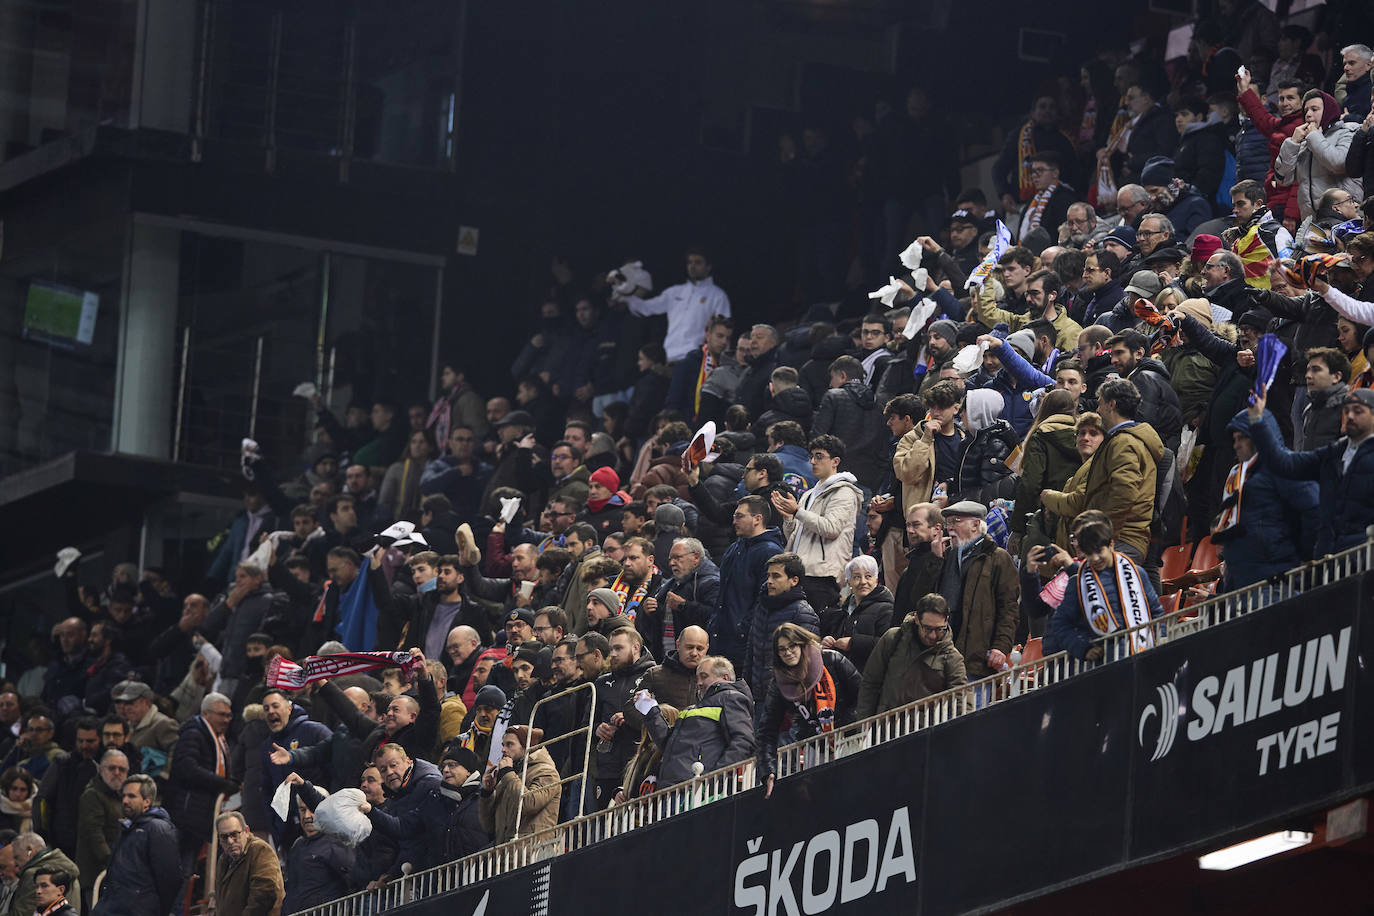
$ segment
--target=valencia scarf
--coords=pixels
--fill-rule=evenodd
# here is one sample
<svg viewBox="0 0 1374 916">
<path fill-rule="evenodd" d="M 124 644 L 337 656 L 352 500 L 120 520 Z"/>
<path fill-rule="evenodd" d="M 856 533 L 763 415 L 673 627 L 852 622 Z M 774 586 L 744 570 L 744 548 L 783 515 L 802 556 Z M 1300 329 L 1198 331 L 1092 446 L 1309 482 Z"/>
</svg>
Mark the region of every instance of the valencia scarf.
<svg viewBox="0 0 1374 916">
<path fill-rule="evenodd" d="M 794 721 L 809 723 L 816 733 L 833 731 L 835 724 L 835 713 L 837 693 L 833 678 L 825 666 L 820 648 L 809 644 L 804 651 L 806 664 L 790 668 L 774 665 L 774 675 L 780 694 L 793 708 Z M 806 674 L 805 680 L 801 679 L 803 668 Z"/>
<path fill-rule="evenodd" d="M 699 413 L 702 386 L 709 375 L 717 366 L 717 361 L 715 357 L 710 351 L 707 345 L 703 344 L 702 349 L 702 358 L 701 363 L 694 387 L 694 413 Z"/>
<path fill-rule="evenodd" d="M 1141 570 L 1129 557 L 1113 551 L 1113 570 L 1120 608 L 1114 607 L 1107 597 L 1099 573 L 1088 563 L 1083 563 L 1079 575 L 1079 596 L 1084 615 L 1090 627 L 1100 635 L 1106 636 L 1123 629 L 1141 628 L 1132 633 L 1129 645 L 1130 654 L 1134 654 L 1155 645 L 1152 629 L 1142 626 L 1151 620 L 1149 603 L 1145 592 Z"/>
<path fill-rule="evenodd" d="M 1253 457 L 1232 467 L 1225 484 L 1221 512 L 1212 532 L 1215 541 L 1223 541 L 1227 538 L 1242 533 L 1238 528 L 1244 486 L 1258 456 Z"/>
</svg>

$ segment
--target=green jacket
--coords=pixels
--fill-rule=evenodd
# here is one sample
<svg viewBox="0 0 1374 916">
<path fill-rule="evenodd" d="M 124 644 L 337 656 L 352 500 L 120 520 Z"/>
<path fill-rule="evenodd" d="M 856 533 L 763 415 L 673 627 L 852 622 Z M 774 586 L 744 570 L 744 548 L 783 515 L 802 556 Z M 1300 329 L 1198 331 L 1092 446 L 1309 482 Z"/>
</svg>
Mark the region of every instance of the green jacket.
<svg viewBox="0 0 1374 916">
<path fill-rule="evenodd" d="M 863 718 L 896 708 L 968 682 L 963 659 L 948 632 L 933 646 L 927 647 L 919 640 L 917 616 L 913 613 L 907 615 L 900 626 L 889 628 L 877 643 L 863 671 L 856 716 Z"/>
<path fill-rule="evenodd" d="M 1006 323 L 1011 332 L 1022 329 L 1037 319 L 1038 315 L 1022 315 L 996 307 L 993 297 L 993 284 L 987 282 L 980 293 L 973 298 L 973 310 L 975 318 L 990 327 L 998 323 Z M 1062 354 L 1069 355 L 1074 353 L 1082 327 L 1070 318 L 1066 309 L 1060 304 L 1055 315 L 1051 322 L 1057 333 L 1055 344 Z"/>
<path fill-rule="evenodd" d="M 81 794 L 78 805 L 78 834 L 76 857 L 81 882 L 93 888 L 95 879 L 107 864 L 114 844 L 120 835 L 122 812 L 121 797 L 106 785 L 97 773 L 89 782 Z"/>
<path fill-rule="evenodd" d="M 1172 387 L 1179 398 L 1183 422 L 1186 426 L 1205 414 L 1215 387 L 1217 375 L 1216 366 L 1190 344 L 1168 348 L 1162 351 L 1158 357 L 1169 371 Z"/>
<path fill-rule="evenodd" d="M 1025 447 L 1022 459 L 1021 476 L 1016 493 L 1015 508 L 1010 525 L 1012 532 L 1025 534 L 1028 515 L 1040 506 L 1040 492 L 1045 489 L 1060 489 L 1082 463 L 1076 448 L 1075 418 L 1069 414 L 1055 414 L 1045 419 L 1030 437 Z"/>
<path fill-rule="evenodd" d="M 19 872 L 19 884 L 11 901 L 9 916 L 31 916 L 36 910 L 36 873 L 40 868 L 58 867 L 74 876 L 78 874 L 77 866 L 59 849 L 48 847 L 37 852 Z M 82 913 L 81 902 L 81 886 L 79 878 L 73 877 L 66 895 L 68 902 L 78 913 Z M 176 862 L 171 865 L 176 868 Z"/>
</svg>

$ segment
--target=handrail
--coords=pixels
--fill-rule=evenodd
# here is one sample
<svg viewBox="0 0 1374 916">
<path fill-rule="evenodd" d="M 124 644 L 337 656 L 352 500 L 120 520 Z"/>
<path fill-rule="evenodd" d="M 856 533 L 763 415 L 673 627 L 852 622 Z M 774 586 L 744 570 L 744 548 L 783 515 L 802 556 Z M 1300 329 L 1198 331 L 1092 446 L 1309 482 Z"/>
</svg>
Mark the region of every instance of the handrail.
<svg viewBox="0 0 1374 916">
<path fill-rule="evenodd" d="M 557 783 L 560 787 L 579 778 L 583 781 L 578 800 L 578 818 L 582 817 L 586 794 L 585 785 L 590 756 L 591 741 L 596 710 L 596 690 L 594 681 L 586 681 L 540 699 L 531 710 L 529 721 L 530 731 L 530 744 L 523 759 L 520 777 L 520 794 L 515 822 L 515 833 L 511 839 L 519 838 L 521 819 L 523 815 L 523 804 L 527 789 L 526 781 L 530 755 L 533 749 L 533 725 L 539 708 L 548 701 L 564 697 L 584 689 L 590 689 L 592 695 L 588 710 L 588 725 L 557 736 L 546 742 L 540 742 L 541 746 L 547 746 L 562 740 L 570 740 L 577 735 L 585 732 L 583 768 L 579 777 L 569 776 L 560 778 Z"/>
<path fill-rule="evenodd" d="M 1215 627 L 1300 594 L 1374 569 L 1374 538 L 1354 548 L 1310 562 L 1245 588 L 1213 597 L 1130 630 L 1119 631 L 1094 642 L 1104 647 L 1102 662 L 1080 661 L 1060 652 L 1010 669 L 968 685 L 957 687 L 782 748 L 779 753 L 778 779 L 830 762 L 1067 679 L 1078 673 L 1128 657 L 1134 631 L 1150 628 L 1156 635 L 1157 645 Z M 739 765 L 726 767 L 617 805 L 395 881 L 378 890 L 361 892 L 303 912 L 307 916 L 349 916 L 361 912 L 381 912 L 383 907 L 456 890 L 597 842 L 754 788 L 754 761 Z"/>
</svg>

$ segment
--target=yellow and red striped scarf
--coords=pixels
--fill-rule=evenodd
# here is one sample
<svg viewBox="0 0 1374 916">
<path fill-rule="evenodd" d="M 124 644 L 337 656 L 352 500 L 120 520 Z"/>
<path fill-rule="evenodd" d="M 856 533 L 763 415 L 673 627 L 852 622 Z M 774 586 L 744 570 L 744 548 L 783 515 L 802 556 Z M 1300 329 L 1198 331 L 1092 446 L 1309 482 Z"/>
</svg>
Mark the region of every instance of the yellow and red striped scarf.
<svg viewBox="0 0 1374 916">
<path fill-rule="evenodd" d="M 1242 236 L 1236 240 L 1234 247 L 1235 254 L 1240 257 L 1244 265 L 1245 284 L 1254 288 L 1269 290 L 1271 285 L 1269 271 L 1274 262 L 1273 255 L 1258 233 L 1259 224 L 1257 219 Z"/>
</svg>

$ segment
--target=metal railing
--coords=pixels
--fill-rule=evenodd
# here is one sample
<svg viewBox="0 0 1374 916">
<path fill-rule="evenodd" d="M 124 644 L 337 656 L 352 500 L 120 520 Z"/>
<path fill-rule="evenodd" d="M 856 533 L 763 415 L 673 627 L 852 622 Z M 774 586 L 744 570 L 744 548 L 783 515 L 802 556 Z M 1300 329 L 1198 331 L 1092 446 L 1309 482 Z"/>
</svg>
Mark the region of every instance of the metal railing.
<svg viewBox="0 0 1374 916">
<path fill-rule="evenodd" d="M 1237 591 L 1220 595 L 1134 628 L 1113 633 L 1096 642 L 1103 647 L 1103 662 L 1082 661 L 1060 652 L 804 740 L 779 750 L 778 779 L 787 777 L 952 720 L 960 716 L 1066 680 L 1086 670 L 1129 657 L 1135 632 L 1150 629 L 1157 645 L 1215 627 L 1303 593 L 1374 569 L 1373 541 L 1309 563 Z M 370 912 L 458 889 L 572 851 L 752 789 L 755 784 L 753 761 L 726 767 L 630 801 L 393 882 L 380 889 L 359 893 L 304 912 L 311 916 L 342 916 Z"/>
<path fill-rule="evenodd" d="M 583 759 L 581 771 L 575 775 L 560 778 L 557 783 L 560 787 L 579 780 L 578 806 L 577 810 L 579 819 L 584 814 L 585 782 L 590 760 L 591 740 L 594 730 L 594 719 L 596 708 L 596 692 L 594 680 L 584 682 L 540 699 L 532 708 L 529 721 L 532 729 L 538 710 L 547 702 L 565 697 L 585 689 L 591 689 L 591 701 L 588 705 L 587 724 L 546 741 L 541 740 L 540 746 L 545 748 L 560 741 L 570 741 L 583 733 L 587 736 L 583 743 Z M 522 759 L 520 778 L 520 796 L 517 810 L 515 838 L 519 838 L 519 833 L 527 784 L 527 773 L 531 754 L 527 752 Z"/>
</svg>

